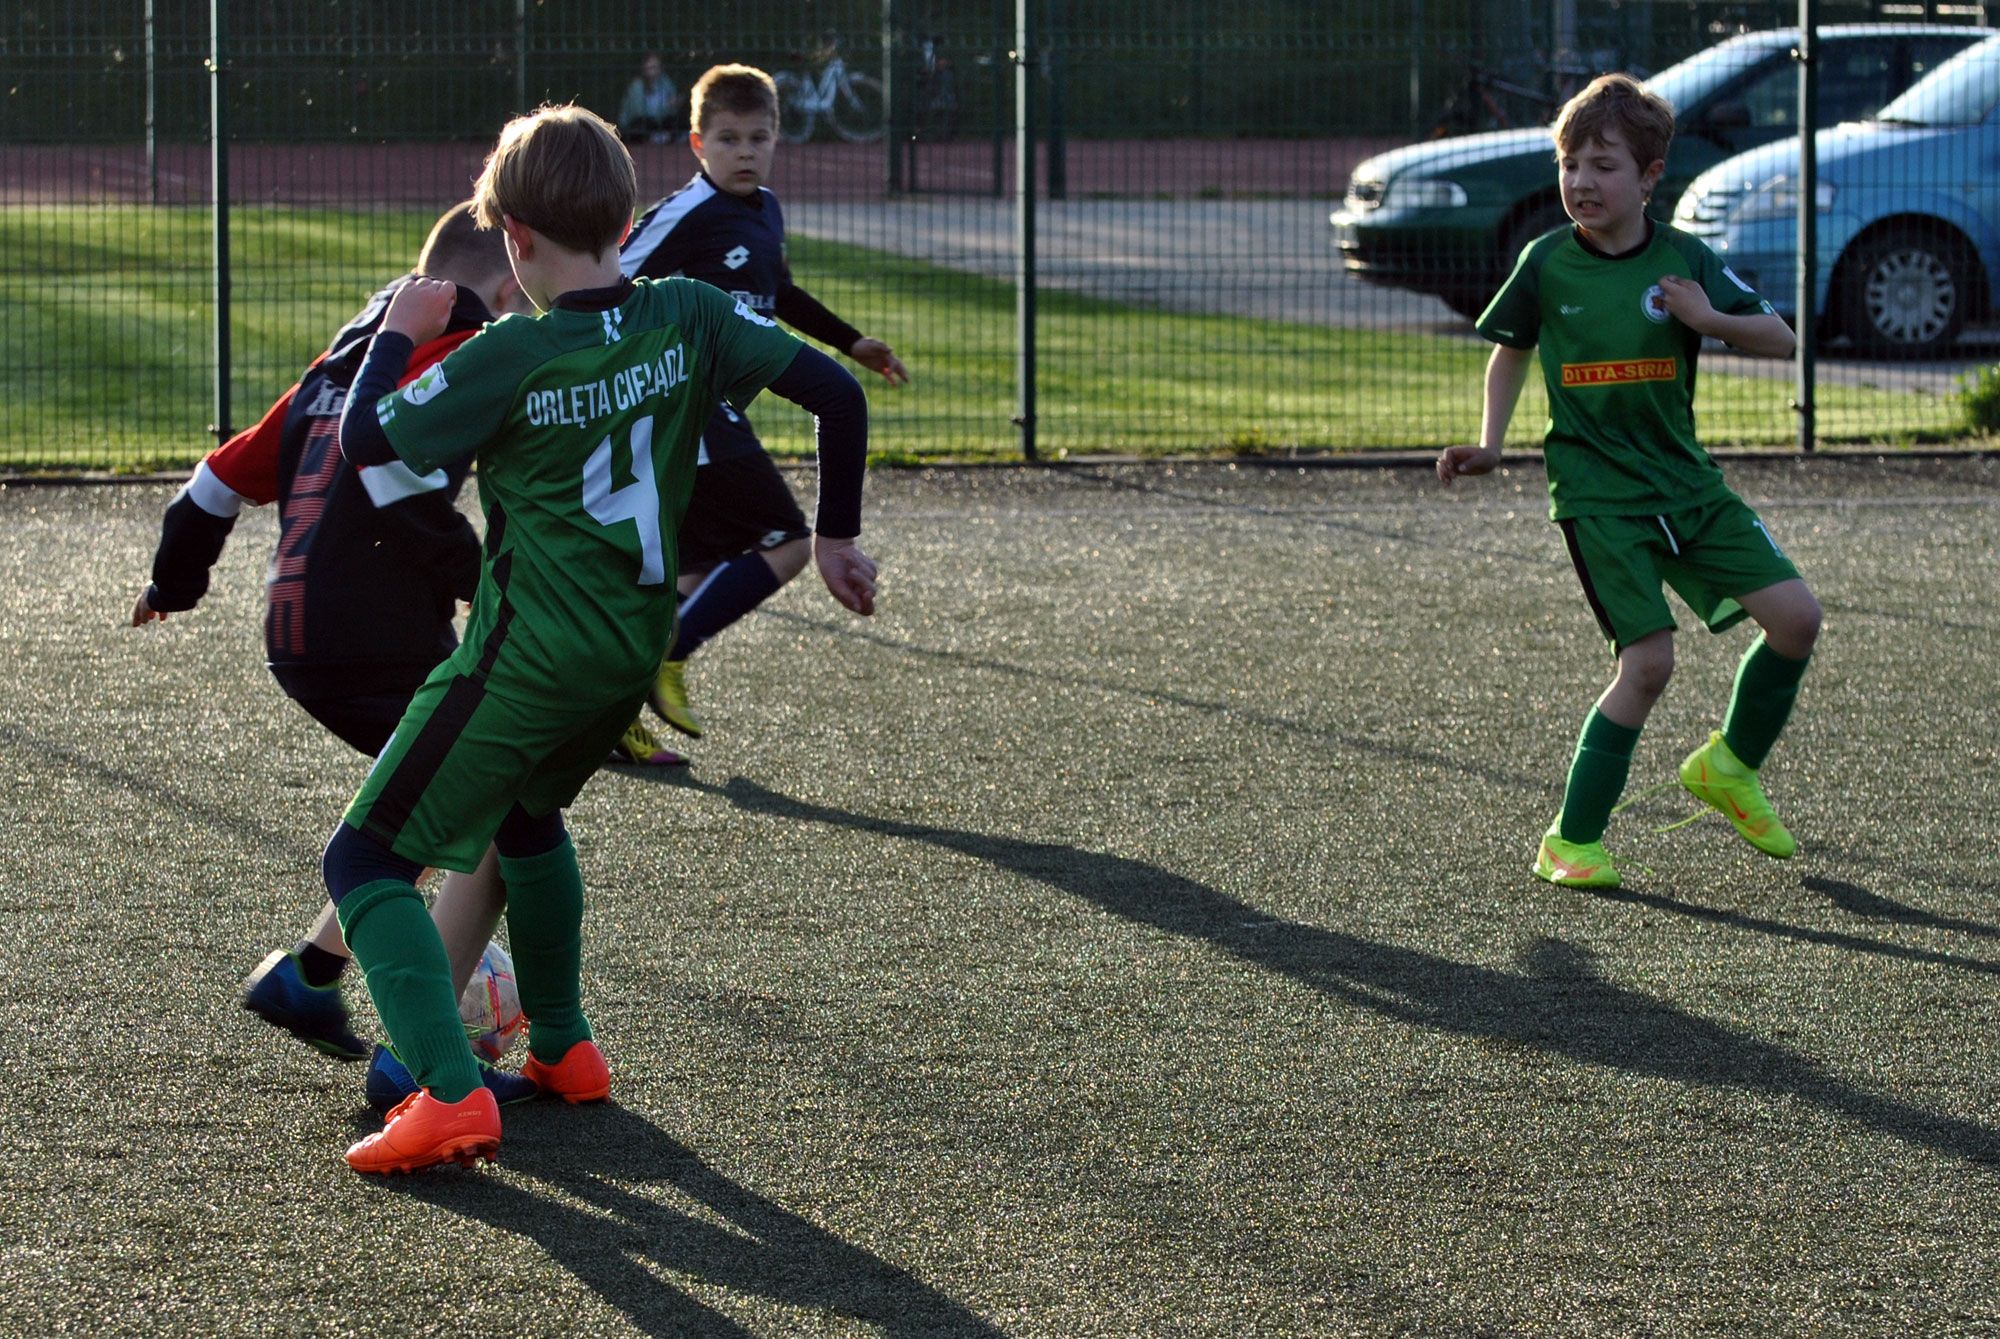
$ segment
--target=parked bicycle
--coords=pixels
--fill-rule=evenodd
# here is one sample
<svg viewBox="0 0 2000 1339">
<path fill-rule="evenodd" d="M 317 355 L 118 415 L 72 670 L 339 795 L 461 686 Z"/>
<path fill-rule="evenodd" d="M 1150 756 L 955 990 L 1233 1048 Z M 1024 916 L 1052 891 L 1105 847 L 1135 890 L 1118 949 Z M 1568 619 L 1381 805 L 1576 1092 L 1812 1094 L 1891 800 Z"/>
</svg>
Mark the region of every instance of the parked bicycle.
<svg viewBox="0 0 2000 1339">
<path fill-rule="evenodd" d="M 1476 64 L 1468 64 L 1465 77 L 1433 119 L 1425 138 L 1435 139 L 1547 123 L 1560 103 L 1545 90 L 1512 81 L 1491 73 Z"/>
<path fill-rule="evenodd" d="M 822 118 L 839 138 L 852 144 L 878 141 L 884 133 L 885 97 L 879 79 L 850 69 L 839 52 L 837 44 L 830 40 L 821 53 L 822 63 L 816 75 L 801 71 L 779 71 L 773 77 L 780 99 L 780 136 L 788 144 L 801 144 L 813 139 Z"/>
</svg>

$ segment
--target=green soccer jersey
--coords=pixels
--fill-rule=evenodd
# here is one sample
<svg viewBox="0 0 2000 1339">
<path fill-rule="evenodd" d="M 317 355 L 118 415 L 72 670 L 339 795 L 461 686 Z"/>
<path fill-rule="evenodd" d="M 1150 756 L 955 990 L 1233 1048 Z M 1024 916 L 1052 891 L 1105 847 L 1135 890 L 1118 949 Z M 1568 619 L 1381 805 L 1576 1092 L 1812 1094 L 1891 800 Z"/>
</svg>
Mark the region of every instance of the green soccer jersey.
<svg viewBox="0 0 2000 1339">
<path fill-rule="evenodd" d="M 1511 276 L 1479 319 L 1478 330 L 1486 339 L 1518 349 L 1538 348 L 1551 410 L 1544 444 L 1553 518 L 1648 514 L 1703 503 L 1727 490 L 1720 470 L 1695 439 L 1693 399 L 1701 337 L 1667 312 L 1658 280 L 1663 274 L 1692 278 L 1702 285 L 1716 311 L 1726 314 L 1770 313 L 1772 308 L 1698 240 L 1663 224 L 1654 224 L 1647 244 L 1615 258 L 1596 252 L 1569 226 L 1542 237 L 1525 248 Z"/>
<path fill-rule="evenodd" d="M 708 284 L 679 279 L 625 281 L 615 288 L 567 296 L 535 319 L 512 315 L 486 328 L 420 377 L 377 403 L 378 420 L 401 459 L 420 474 L 476 452 L 479 494 L 487 525 L 484 569 L 455 667 L 503 696 L 530 701 L 553 697 L 571 705 L 630 696 L 650 683 L 666 647 L 676 611 L 676 536 L 692 488 L 699 440 L 718 399 L 743 405 L 791 364 L 802 344 L 770 321 Z"/>
</svg>

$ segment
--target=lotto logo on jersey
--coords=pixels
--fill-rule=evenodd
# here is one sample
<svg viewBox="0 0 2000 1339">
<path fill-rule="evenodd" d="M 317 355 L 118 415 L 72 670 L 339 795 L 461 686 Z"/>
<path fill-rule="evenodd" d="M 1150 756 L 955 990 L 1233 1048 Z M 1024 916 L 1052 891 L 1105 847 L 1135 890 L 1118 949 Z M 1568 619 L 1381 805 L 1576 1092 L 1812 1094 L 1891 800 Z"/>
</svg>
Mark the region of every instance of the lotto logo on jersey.
<svg viewBox="0 0 2000 1339">
<path fill-rule="evenodd" d="M 1674 380 L 1677 375 L 1677 359 L 1667 358 L 1605 361 L 1588 363 L 1566 363 L 1561 366 L 1561 385 L 1566 388 Z"/>
<path fill-rule="evenodd" d="M 411 406 L 423 406 L 448 388 L 442 362 L 433 365 L 422 375 L 404 388 L 403 397 Z"/>
<path fill-rule="evenodd" d="M 731 270 L 741 268 L 750 259 L 750 253 L 746 247 L 739 245 L 726 252 L 722 257 L 724 265 Z"/>
<path fill-rule="evenodd" d="M 745 302 L 738 300 L 735 304 L 735 313 L 744 319 L 760 326 L 769 327 L 775 327 L 775 321 L 760 315 L 751 309 Z"/>
</svg>

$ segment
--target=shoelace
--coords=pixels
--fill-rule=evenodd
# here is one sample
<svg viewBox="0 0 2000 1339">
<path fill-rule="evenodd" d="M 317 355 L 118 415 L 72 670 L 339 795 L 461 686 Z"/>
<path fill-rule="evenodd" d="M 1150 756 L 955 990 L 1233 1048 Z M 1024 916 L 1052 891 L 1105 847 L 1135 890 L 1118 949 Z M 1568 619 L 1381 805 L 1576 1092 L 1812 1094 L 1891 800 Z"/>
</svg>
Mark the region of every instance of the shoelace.
<svg viewBox="0 0 2000 1339">
<path fill-rule="evenodd" d="M 1679 780 L 1660 783 L 1634 794 L 1615 806 L 1610 812 L 1614 815 L 1635 804 L 1654 795 L 1681 787 Z M 1686 818 L 1654 829 L 1654 835 L 1663 835 L 1699 821 L 1715 811 L 1704 803 L 1697 812 Z"/>
</svg>

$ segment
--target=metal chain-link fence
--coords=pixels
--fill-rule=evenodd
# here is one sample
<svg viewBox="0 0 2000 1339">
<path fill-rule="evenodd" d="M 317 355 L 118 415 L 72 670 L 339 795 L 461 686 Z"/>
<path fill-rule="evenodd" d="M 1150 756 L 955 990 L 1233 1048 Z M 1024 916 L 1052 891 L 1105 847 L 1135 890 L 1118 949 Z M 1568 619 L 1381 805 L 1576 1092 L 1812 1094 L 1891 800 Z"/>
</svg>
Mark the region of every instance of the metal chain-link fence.
<svg viewBox="0 0 2000 1339">
<path fill-rule="evenodd" d="M 1353 0 L 1278 0 L 1234 11 L 1195 0 L 1043 0 L 1023 49 L 1015 0 L 767 0 L 653 15 L 596 0 L 420 2 L 126 0 L 89 7 L 14 7 L 0 25 L 0 298 L 0 470 L 177 468 L 261 413 L 371 291 L 408 268 L 436 213 L 464 196 L 501 121 L 544 100 L 574 100 L 626 121 L 646 204 L 694 174 L 682 108 L 655 120 L 625 106 L 648 52 L 681 96 L 710 63 L 747 60 L 782 77 L 785 133 L 770 184 L 785 202 L 797 282 L 907 362 L 914 385 L 870 388 L 876 449 L 902 456 L 1020 453 L 1026 405 L 1039 454 L 1425 447 L 1474 437 L 1486 347 L 1469 324 L 1526 240 L 1562 220 L 1546 123 L 1560 99 L 1606 68 L 1640 72 L 1675 98 L 1683 122 L 1654 211 L 1702 237 L 1784 312 L 1795 310 L 1798 5 L 1716 0 Z M 1993 307 L 2000 260 L 1999 59 L 1979 49 L 1987 5 L 1824 0 L 1817 63 L 1822 123 L 1859 122 L 1819 141 L 1816 426 L 1821 442 L 1952 441 L 1976 435 L 1980 401 L 1960 392 L 1965 375 L 2000 357 Z M 1707 353 L 1698 404 L 1702 436 L 1715 445 L 1793 445 L 1799 433 L 1791 364 Z M 1033 228 L 1021 228 L 1016 56 L 1025 53 L 1034 127 Z M 808 449 L 807 424 L 768 400 L 755 413 L 773 449 Z M 1022 359 L 1022 238 L 1033 237 L 1032 358 Z M 1539 436 L 1541 393 L 1532 384 L 1515 419 L 1515 441 Z M 220 130 L 228 189 L 217 200 L 210 132 Z M 1866 120 L 1905 92 L 1902 118 Z"/>
</svg>

